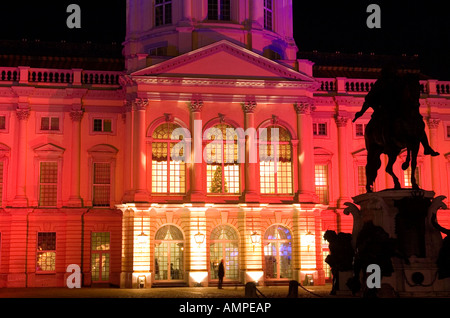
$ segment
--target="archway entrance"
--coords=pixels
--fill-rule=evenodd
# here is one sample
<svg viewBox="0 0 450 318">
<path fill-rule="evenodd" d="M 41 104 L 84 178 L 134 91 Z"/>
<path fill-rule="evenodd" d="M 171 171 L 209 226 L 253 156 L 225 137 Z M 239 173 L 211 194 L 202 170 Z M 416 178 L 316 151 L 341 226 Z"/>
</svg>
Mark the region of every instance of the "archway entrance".
<svg viewBox="0 0 450 318">
<path fill-rule="evenodd" d="M 155 236 L 155 250 L 154 255 L 155 281 L 169 281 L 184 280 L 184 238 L 180 229 L 172 225 L 166 225 L 158 230 Z"/>
<path fill-rule="evenodd" d="M 289 229 L 281 225 L 273 225 L 266 230 L 264 238 L 264 250 L 265 272 L 265 278 L 269 280 L 272 279 L 292 279 L 292 244 L 291 239 L 292 237 Z"/>
<path fill-rule="evenodd" d="M 211 279 L 218 279 L 218 267 L 221 260 L 224 259 L 225 269 L 225 280 L 239 280 L 238 248 L 239 244 L 237 232 L 230 226 L 226 225 L 220 225 L 212 231 L 210 239 L 210 275 Z"/>
</svg>

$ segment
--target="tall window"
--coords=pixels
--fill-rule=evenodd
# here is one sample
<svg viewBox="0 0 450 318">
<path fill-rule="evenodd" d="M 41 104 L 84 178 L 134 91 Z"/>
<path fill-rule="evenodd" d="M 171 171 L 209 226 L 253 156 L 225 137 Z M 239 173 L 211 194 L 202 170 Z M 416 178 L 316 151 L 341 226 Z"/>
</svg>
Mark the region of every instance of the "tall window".
<svg viewBox="0 0 450 318">
<path fill-rule="evenodd" d="M 58 162 L 40 162 L 39 181 L 39 206 L 46 207 L 56 207 L 57 203 L 58 177 Z"/>
<path fill-rule="evenodd" d="M 93 282 L 102 282 L 109 281 L 110 265 L 110 232 L 93 232 L 91 236 L 91 278 Z"/>
<path fill-rule="evenodd" d="M 238 254 L 238 237 L 236 231 L 231 227 L 227 225 L 220 225 L 213 230 L 211 234 L 210 255 L 210 270 L 212 279 L 218 279 L 218 268 L 221 260 L 224 260 L 226 279 L 237 280 L 239 277 Z"/>
<path fill-rule="evenodd" d="M 230 21 L 231 19 L 230 0 L 208 0 L 208 20 L 215 20 Z"/>
<path fill-rule="evenodd" d="M 39 272 L 52 272 L 56 269 L 55 265 L 56 261 L 56 232 L 39 232 L 37 240 L 37 248 L 36 271 Z"/>
<path fill-rule="evenodd" d="M 0 115 L 0 130 L 6 130 L 6 116 L 2 115 Z"/>
<path fill-rule="evenodd" d="M 285 129 L 278 126 L 271 126 L 266 129 L 267 134 L 267 138 L 261 137 L 259 145 L 260 173 L 260 188 L 262 194 L 291 194 L 293 191 L 292 164 L 292 151 L 290 133 Z M 275 137 L 278 130 L 278 138 Z"/>
<path fill-rule="evenodd" d="M 357 166 L 358 190 L 358 194 L 362 194 L 366 193 L 366 185 L 367 181 L 365 169 L 365 166 L 358 165 L 360 166 Z"/>
<path fill-rule="evenodd" d="M 324 204 L 328 204 L 329 200 L 329 192 L 328 171 L 328 166 L 326 165 L 315 165 L 315 187 L 316 193 L 319 198 L 319 202 Z"/>
<path fill-rule="evenodd" d="M 264 236 L 264 249 L 265 271 L 265 277 L 268 279 L 287 279 L 292 277 L 292 238 L 291 233 L 288 228 L 280 225 L 273 225 L 268 228 Z"/>
<path fill-rule="evenodd" d="M 172 155 L 172 151 L 175 145 L 181 141 L 179 140 L 172 140 L 171 137 L 173 131 L 178 128 L 182 128 L 178 125 L 173 123 L 164 123 L 157 127 L 153 132 L 152 155 L 152 193 L 185 193 L 186 189 L 186 171 L 185 162 L 181 160 L 175 160 Z M 177 155 L 181 157 L 185 154 L 181 148 Z"/>
<path fill-rule="evenodd" d="M 93 206 L 106 207 L 110 207 L 110 201 L 111 179 L 111 163 L 93 163 Z"/>
<path fill-rule="evenodd" d="M 155 3 L 155 26 L 167 25 L 172 23 L 172 0 L 156 0 Z"/>
<path fill-rule="evenodd" d="M 2 205 L 3 194 L 4 184 L 4 162 L 2 161 L 0 161 L 0 208 Z"/>
<path fill-rule="evenodd" d="M 412 187 L 411 178 L 411 167 L 409 167 L 404 171 L 403 176 L 404 174 L 404 187 Z M 420 186 L 420 166 L 417 166 L 415 172 L 416 183 Z"/>
<path fill-rule="evenodd" d="M 264 28 L 269 30 L 273 30 L 273 5 L 272 0 L 264 0 Z"/>
<path fill-rule="evenodd" d="M 170 225 L 166 225 L 158 230 L 155 236 L 155 262 L 154 266 L 155 270 L 155 280 L 182 280 L 184 277 L 184 238 L 182 233 L 176 226 Z"/>
<path fill-rule="evenodd" d="M 240 189 L 239 181 L 240 179 L 240 171 L 238 161 L 238 137 L 233 127 L 223 123 L 214 126 L 207 132 L 207 140 L 212 141 L 206 145 L 207 179 L 207 193 L 228 193 L 232 194 L 239 193 Z"/>
</svg>

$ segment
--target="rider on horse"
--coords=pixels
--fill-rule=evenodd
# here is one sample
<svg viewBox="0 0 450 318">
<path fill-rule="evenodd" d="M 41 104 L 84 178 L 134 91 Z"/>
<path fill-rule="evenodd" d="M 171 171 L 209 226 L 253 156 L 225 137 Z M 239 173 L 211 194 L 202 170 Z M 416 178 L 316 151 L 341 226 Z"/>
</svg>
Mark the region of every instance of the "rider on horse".
<svg viewBox="0 0 450 318">
<path fill-rule="evenodd" d="M 420 102 L 419 104 L 420 91 L 418 86 L 413 88 L 407 87 L 409 96 L 414 106 L 411 108 L 411 104 L 405 105 L 401 89 L 405 89 L 405 85 L 410 85 L 406 76 L 402 77 L 395 66 L 389 65 L 382 70 L 381 77 L 375 83 L 370 91 L 366 96 L 361 110 L 355 114 L 354 122 L 366 112 L 369 107 L 373 108 L 374 112 L 371 119 L 378 121 L 387 123 L 383 126 L 388 129 L 393 126 L 394 121 L 403 115 L 406 107 L 413 110 L 414 117 L 419 127 L 421 126 L 425 127 L 422 116 L 419 111 Z M 424 148 L 424 155 L 438 156 L 440 154 L 433 150 L 429 144 L 425 130 L 420 137 L 420 141 Z"/>
</svg>

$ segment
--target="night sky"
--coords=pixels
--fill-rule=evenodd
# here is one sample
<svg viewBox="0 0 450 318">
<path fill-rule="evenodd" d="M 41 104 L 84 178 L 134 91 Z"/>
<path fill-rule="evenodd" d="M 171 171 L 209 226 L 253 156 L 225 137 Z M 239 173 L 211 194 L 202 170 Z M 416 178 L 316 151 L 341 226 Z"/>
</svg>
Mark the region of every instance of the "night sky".
<svg viewBox="0 0 450 318">
<path fill-rule="evenodd" d="M 374 54 L 411 55 L 418 54 L 423 73 L 442 80 L 450 80 L 450 11 L 444 6 L 445 1 L 429 0 L 425 1 L 387 0 L 355 0 L 351 1 L 293 0 L 295 38 L 300 51 L 308 51 L 353 53 Z M 68 1 L 61 0 L 57 1 L 37 1 L 33 3 L 18 1 L 3 2 L 0 6 L 0 39 L 22 39 L 48 41 L 87 42 L 112 42 L 121 43 L 125 35 L 125 0 L 74 0 Z M 66 28 L 67 15 L 66 8 L 71 3 L 79 4 L 82 10 L 82 30 Z M 370 3 L 378 4 L 381 9 L 381 29 L 369 29 L 366 24 L 366 19 L 370 14 L 365 11 Z"/>
</svg>

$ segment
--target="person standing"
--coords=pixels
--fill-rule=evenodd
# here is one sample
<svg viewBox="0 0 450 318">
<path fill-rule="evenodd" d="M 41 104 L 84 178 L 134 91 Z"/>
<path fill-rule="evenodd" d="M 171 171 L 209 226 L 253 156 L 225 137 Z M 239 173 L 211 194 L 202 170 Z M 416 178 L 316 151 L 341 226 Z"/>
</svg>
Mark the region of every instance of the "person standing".
<svg viewBox="0 0 450 318">
<path fill-rule="evenodd" d="M 218 272 L 219 283 L 218 286 L 219 289 L 224 289 L 222 288 L 223 280 L 223 279 L 225 275 L 224 260 L 222 259 L 219 265 Z"/>
</svg>

